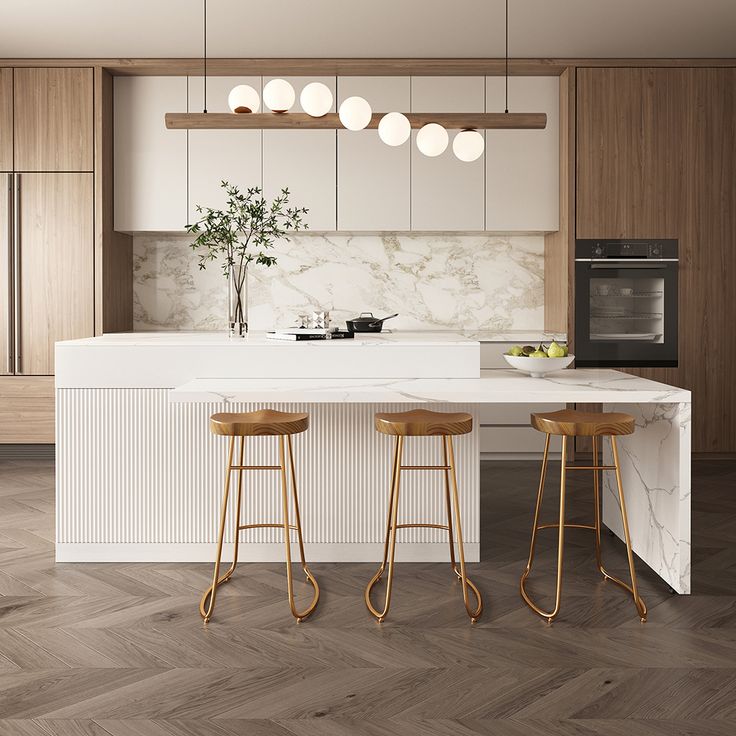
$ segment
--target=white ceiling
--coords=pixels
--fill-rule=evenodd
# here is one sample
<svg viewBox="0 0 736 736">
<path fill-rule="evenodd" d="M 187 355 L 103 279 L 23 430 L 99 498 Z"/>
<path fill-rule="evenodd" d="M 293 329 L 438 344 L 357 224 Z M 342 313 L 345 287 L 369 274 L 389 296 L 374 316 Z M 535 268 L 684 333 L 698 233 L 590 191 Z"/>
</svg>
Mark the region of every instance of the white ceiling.
<svg viewBox="0 0 736 736">
<path fill-rule="evenodd" d="M 504 0 L 209 0 L 208 54 L 216 57 L 502 57 Z M 736 0 L 510 0 L 510 56 L 520 57 L 736 57 Z M 202 0 L 0 0 L 0 57 L 196 57 L 202 54 Z"/>
</svg>

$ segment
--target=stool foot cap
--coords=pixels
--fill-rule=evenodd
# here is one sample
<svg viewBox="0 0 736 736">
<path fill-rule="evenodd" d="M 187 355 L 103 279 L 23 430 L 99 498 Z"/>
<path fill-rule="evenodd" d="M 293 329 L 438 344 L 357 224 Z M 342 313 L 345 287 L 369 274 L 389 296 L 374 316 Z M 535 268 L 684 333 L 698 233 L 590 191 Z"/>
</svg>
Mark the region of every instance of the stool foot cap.
<svg viewBox="0 0 736 736">
<path fill-rule="evenodd" d="M 303 619 L 301 617 L 297 617 L 296 619 L 296 623 L 299 624 L 301 623 Z"/>
<path fill-rule="evenodd" d="M 476 624 L 478 619 L 474 617 L 469 620 L 471 620 L 471 624 Z"/>
<path fill-rule="evenodd" d="M 383 623 L 385 619 L 385 617 L 379 617 L 377 620 L 379 624 Z"/>
<path fill-rule="evenodd" d="M 641 617 L 640 620 L 641 623 L 646 623 L 647 619 L 646 617 Z"/>
<path fill-rule="evenodd" d="M 205 624 L 209 623 L 210 619 L 210 617 L 205 617 L 203 620 L 203 621 Z"/>
</svg>

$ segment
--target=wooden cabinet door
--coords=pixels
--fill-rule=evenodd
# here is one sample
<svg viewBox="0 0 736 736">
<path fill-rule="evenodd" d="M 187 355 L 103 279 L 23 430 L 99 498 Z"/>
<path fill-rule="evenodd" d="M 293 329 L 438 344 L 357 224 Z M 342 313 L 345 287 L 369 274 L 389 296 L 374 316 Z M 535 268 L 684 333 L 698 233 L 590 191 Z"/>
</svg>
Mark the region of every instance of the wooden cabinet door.
<svg viewBox="0 0 736 736">
<path fill-rule="evenodd" d="M 13 179 L 12 173 L 0 173 L 0 375 L 12 374 L 14 370 L 12 363 L 12 308 L 11 301 L 12 293 L 11 289 L 12 269 L 11 255 L 12 249 L 12 230 L 11 226 L 13 214 L 11 210 L 11 198 Z"/>
<path fill-rule="evenodd" d="M 22 172 L 76 172 L 93 170 L 93 70 L 89 68 L 15 68 L 14 73 L 14 170 Z"/>
<path fill-rule="evenodd" d="M 94 208 L 93 173 L 32 173 L 19 175 L 20 308 L 18 318 L 20 341 L 19 373 L 26 375 L 51 375 L 54 371 L 54 342 L 92 336 L 94 332 L 93 254 L 94 250 L 93 216 Z"/>
<path fill-rule="evenodd" d="M 457 159 L 452 150 L 452 141 L 458 131 L 449 130 L 449 145 L 441 156 L 427 157 L 416 148 L 416 130 L 411 133 L 411 229 L 415 231 L 477 231 L 485 229 L 485 154 L 473 162 L 463 162 Z M 412 77 L 412 112 L 485 112 L 484 77 Z"/>
<path fill-rule="evenodd" d="M 336 130 L 263 130 L 263 188 L 265 197 L 271 199 L 280 194 L 283 187 L 290 190 L 290 207 L 306 207 L 310 210 L 304 220 L 313 231 L 336 231 Z M 301 112 L 299 96 L 305 85 L 312 81 L 322 82 L 330 88 L 335 99 L 336 77 L 285 77 L 293 85 L 296 95 L 296 101 L 292 111 Z M 263 77 L 263 85 L 267 84 L 269 77 Z"/>
<path fill-rule="evenodd" d="M 165 112 L 187 112 L 187 76 L 119 76 L 114 78 L 114 228 L 121 232 L 152 231 L 183 231 L 187 223 L 187 130 L 166 130 L 164 120 Z"/>
<path fill-rule="evenodd" d="M 225 206 L 226 194 L 220 185 L 223 180 L 238 186 L 243 194 L 250 187 L 262 187 L 262 130 L 189 130 L 188 135 L 188 223 L 196 222 L 202 215 L 196 211 L 196 205 L 220 209 Z M 207 107 L 209 112 L 229 112 L 228 95 L 233 87 L 240 84 L 248 84 L 261 93 L 261 77 L 213 77 L 208 79 L 207 90 Z M 188 77 L 188 112 L 201 112 L 203 108 L 203 77 Z"/>
<path fill-rule="evenodd" d="M 0 172 L 13 171 L 13 68 L 0 68 Z"/>
<path fill-rule="evenodd" d="M 410 182 L 411 140 L 398 147 L 388 146 L 381 141 L 377 130 L 352 131 L 340 129 L 337 134 L 338 157 L 337 180 L 337 229 L 343 231 L 407 231 L 410 227 Z M 368 100 L 374 112 L 409 111 L 411 94 L 409 77 L 340 77 L 338 81 L 339 103 L 354 95 L 361 96 Z"/>
</svg>

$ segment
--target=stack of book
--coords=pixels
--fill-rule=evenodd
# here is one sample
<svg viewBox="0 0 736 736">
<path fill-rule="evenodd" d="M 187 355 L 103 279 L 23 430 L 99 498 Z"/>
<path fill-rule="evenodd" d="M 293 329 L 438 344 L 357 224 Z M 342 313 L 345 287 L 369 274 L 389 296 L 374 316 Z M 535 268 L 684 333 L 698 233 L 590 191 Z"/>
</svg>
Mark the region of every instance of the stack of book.
<svg viewBox="0 0 736 736">
<path fill-rule="evenodd" d="M 296 327 L 268 332 L 266 336 L 270 339 L 292 341 L 320 340 L 339 339 L 349 339 L 354 337 L 354 333 L 333 328 L 311 328 Z"/>
</svg>

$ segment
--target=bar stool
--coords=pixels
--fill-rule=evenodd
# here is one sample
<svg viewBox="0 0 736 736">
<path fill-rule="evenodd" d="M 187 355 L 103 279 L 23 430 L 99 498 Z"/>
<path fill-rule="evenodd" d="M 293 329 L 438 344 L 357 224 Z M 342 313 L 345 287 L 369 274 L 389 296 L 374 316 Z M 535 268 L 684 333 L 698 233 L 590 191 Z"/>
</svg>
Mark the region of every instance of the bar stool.
<svg viewBox="0 0 736 736">
<path fill-rule="evenodd" d="M 442 413 L 420 409 L 399 413 L 375 413 L 375 427 L 378 432 L 395 437 L 393 460 L 383 557 L 380 567 L 366 587 L 364 595 L 366 605 L 371 614 L 381 623 L 385 620 L 390 606 L 394 569 L 396 534 L 398 529 L 423 527 L 448 530 L 451 568 L 462 583 L 463 599 L 468 616 L 473 624 L 482 613 L 483 604 L 480 592 L 466 574 L 465 558 L 452 436 L 466 434 L 472 432 L 472 415 L 465 413 Z M 409 470 L 444 470 L 447 525 L 424 523 L 398 523 L 398 516 L 401 472 Z M 443 465 L 413 466 L 402 465 L 404 439 L 410 436 L 441 436 L 443 459 Z M 373 586 L 381 579 L 388 562 L 388 573 L 384 607 L 380 612 L 373 605 L 370 597 Z M 453 532 L 453 506 L 460 564 L 459 570 L 455 558 Z M 474 593 L 477 605 L 473 608 L 469 599 L 469 588 Z M 449 489 L 452 483 L 452 495 Z"/>
<path fill-rule="evenodd" d="M 230 580 L 238 561 L 239 531 L 256 528 L 283 528 L 285 540 L 288 599 L 292 615 L 300 622 L 314 611 L 318 603 L 320 592 L 318 584 L 308 567 L 305 558 L 297 491 L 291 436 L 305 431 L 309 424 L 309 415 L 305 413 L 290 413 L 266 409 L 245 413 L 218 413 L 210 416 L 210 431 L 214 434 L 230 437 L 228 457 L 220 519 L 217 551 L 212 585 L 205 591 L 200 603 L 200 613 L 206 623 L 210 621 L 214 608 L 218 586 Z M 243 477 L 243 472 L 254 470 L 281 471 L 282 523 L 240 524 Z M 245 438 L 251 436 L 278 436 L 279 465 L 244 465 L 244 454 Z M 313 588 L 313 599 L 306 609 L 298 611 L 295 606 L 291 565 L 291 555 L 290 530 L 296 530 L 302 569 Z M 225 574 L 220 577 L 219 573 L 224 533 L 226 522 L 231 475 L 234 470 L 239 471 L 234 529 L 234 552 L 232 564 Z M 284 437 L 287 446 L 295 515 L 295 525 L 289 524 L 287 469 L 286 471 Z M 238 464 L 232 464 L 236 437 L 240 438 Z"/>
<path fill-rule="evenodd" d="M 639 596 L 624 495 L 622 486 L 616 436 L 633 434 L 635 426 L 634 416 L 623 413 L 605 413 L 585 412 L 565 409 L 553 412 L 531 414 L 531 425 L 546 436 L 542 466 L 533 524 L 528 562 L 520 580 L 520 594 L 532 610 L 550 622 L 558 615 L 560 608 L 562 581 L 564 530 L 570 528 L 588 529 L 595 531 L 595 552 L 597 567 L 605 579 L 610 580 L 625 589 L 631 594 L 641 621 L 646 622 L 647 607 Z M 616 479 L 631 581 L 631 586 L 607 572 L 602 563 L 601 550 L 601 525 L 599 471 L 615 470 Z M 537 531 L 550 528 L 558 528 L 557 578 L 554 610 L 548 612 L 543 610 L 532 601 L 525 589 L 525 584 L 533 564 Z M 594 525 L 565 523 L 566 473 L 579 470 L 592 470 L 594 474 L 594 498 L 595 506 Z M 539 524 L 539 516 L 542 503 L 551 435 L 562 436 L 559 521 L 553 524 Z M 567 437 L 591 436 L 593 444 L 593 465 L 579 466 L 569 466 L 566 459 Z M 598 437 L 610 436 L 614 465 L 599 465 Z"/>
</svg>

